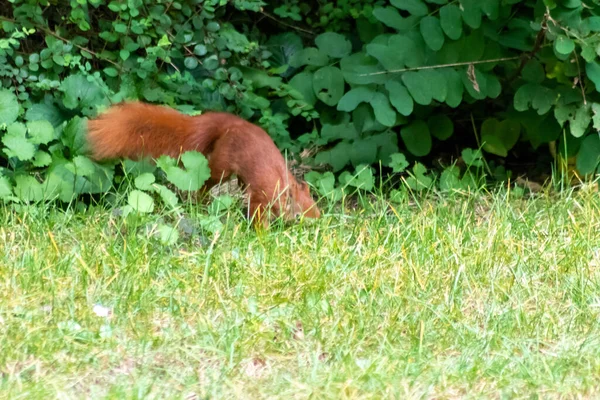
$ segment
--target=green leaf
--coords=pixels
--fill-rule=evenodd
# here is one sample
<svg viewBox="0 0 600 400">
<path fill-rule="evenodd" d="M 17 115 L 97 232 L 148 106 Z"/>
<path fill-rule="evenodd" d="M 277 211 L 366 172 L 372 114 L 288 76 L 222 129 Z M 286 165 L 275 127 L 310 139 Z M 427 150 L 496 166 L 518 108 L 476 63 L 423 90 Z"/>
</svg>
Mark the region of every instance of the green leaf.
<svg viewBox="0 0 600 400">
<path fill-rule="evenodd" d="M 321 137 L 329 142 L 341 139 L 354 139 L 358 137 L 358 134 L 355 128 L 353 123 L 344 123 L 336 125 L 328 124 L 324 124 L 321 131 Z"/>
<path fill-rule="evenodd" d="M 576 163 L 577 170 L 584 175 L 595 173 L 600 162 L 600 136 L 596 133 L 589 135 L 584 138 L 577 156 Z"/>
<path fill-rule="evenodd" d="M 155 176 L 151 173 L 143 173 L 135 178 L 135 186 L 137 189 L 144 190 L 152 190 L 152 186 L 155 181 Z"/>
<path fill-rule="evenodd" d="M 442 191 L 464 190 L 465 186 L 460 179 L 460 169 L 454 165 L 444 169 L 440 177 L 439 186 Z"/>
<path fill-rule="evenodd" d="M 404 56 L 405 56 L 404 52 L 400 52 L 395 49 L 400 48 L 407 48 L 403 46 L 395 48 L 391 46 L 386 45 L 377 43 L 370 43 L 366 45 L 366 49 L 367 53 L 378 60 L 384 68 L 382 68 L 388 71 L 391 71 L 404 68 L 405 66 Z M 410 40 L 407 37 L 406 40 Z"/>
<path fill-rule="evenodd" d="M 68 122 L 64 128 L 61 137 L 60 137 L 63 144 L 70 149 L 73 154 L 81 154 L 86 150 L 87 142 L 86 136 L 87 134 L 87 124 L 86 120 L 76 116 L 70 120 Z"/>
<path fill-rule="evenodd" d="M 571 39 L 563 35 L 559 35 L 554 42 L 554 49 L 555 49 L 557 53 L 564 55 L 568 55 L 572 53 L 575 49 L 575 42 Z"/>
<path fill-rule="evenodd" d="M 19 113 L 19 106 L 17 98 L 13 92 L 7 89 L 0 89 L 0 124 L 4 124 L 9 125 L 16 121 Z"/>
<path fill-rule="evenodd" d="M 13 195 L 12 186 L 7 178 L 3 176 L 0 176 L 0 199 L 6 200 L 12 197 Z"/>
<path fill-rule="evenodd" d="M 461 7 L 462 11 L 462 16 L 464 21 L 467 25 L 473 29 L 477 29 L 481 26 L 482 16 L 480 0 L 460 0 Z"/>
<path fill-rule="evenodd" d="M 353 147 L 347 142 L 343 141 L 334 146 L 331 150 L 321 151 L 316 155 L 315 160 L 317 164 L 328 164 L 332 166 L 333 172 L 337 172 L 343 168 L 349 163 L 350 159 L 349 155 Z"/>
<path fill-rule="evenodd" d="M 373 10 L 373 16 L 384 24 L 401 32 L 405 32 L 409 31 L 412 27 L 416 25 L 419 17 L 413 15 L 406 18 L 402 17 L 396 8 L 392 7 L 375 7 Z"/>
<path fill-rule="evenodd" d="M 517 111 L 524 111 L 528 109 L 530 104 L 532 108 L 536 109 L 539 115 L 545 114 L 551 109 L 555 102 L 557 97 L 557 93 L 550 89 L 538 84 L 532 83 L 527 83 L 519 88 L 515 94 L 514 101 L 514 106 Z"/>
<path fill-rule="evenodd" d="M 106 98 L 100 88 L 96 83 L 88 81 L 86 77 L 80 74 L 68 76 L 60 85 L 59 90 L 63 92 L 63 105 L 68 109 L 83 109 L 85 115 L 91 115 L 97 106 L 106 103 Z"/>
<path fill-rule="evenodd" d="M 176 227 L 164 224 L 160 224 L 157 228 L 159 234 L 160 240 L 162 244 L 170 246 L 176 244 L 179 239 L 179 233 Z"/>
<path fill-rule="evenodd" d="M 176 160 L 165 155 L 158 158 L 156 163 L 166 174 L 167 180 L 175 185 L 180 190 L 194 191 L 200 189 L 210 176 L 210 171 L 206 157 L 202 153 L 195 151 L 189 151 L 181 154 L 181 160 L 185 169 L 179 168 L 176 164 Z"/>
<path fill-rule="evenodd" d="M 461 152 L 461 156 L 466 165 L 470 167 L 483 167 L 483 156 L 480 150 L 478 149 L 475 150 L 470 148 L 466 148 Z"/>
<path fill-rule="evenodd" d="M 413 98 L 410 95 L 406 87 L 399 82 L 394 80 L 389 80 L 385 85 L 386 90 L 389 92 L 389 99 L 391 103 L 396 109 L 399 113 L 405 116 L 408 116 L 412 114 L 414 106 Z"/>
<path fill-rule="evenodd" d="M 355 140 L 352 144 L 350 155 L 350 160 L 353 166 L 364 164 L 371 164 L 377 161 L 377 144 L 373 141 L 371 137 L 367 137 L 369 138 Z"/>
<path fill-rule="evenodd" d="M 317 99 L 313 87 L 313 73 L 308 71 L 304 71 L 294 76 L 290 81 L 289 84 L 301 94 L 305 102 L 313 107 L 315 104 Z"/>
<path fill-rule="evenodd" d="M 26 127 L 21 123 L 14 123 L 8 126 L 6 134 L 2 138 L 2 143 L 6 146 L 3 151 L 10 157 L 15 157 L 22 161 L 30 160 L 34 157 L 36 148 L 26 137 Z"/>
<path fill-rule="evenodd" d="M 416 163 L 412 171 L 412 175 L 405 179 L 406 184 L 413 190 L 418 191 L 429 189 L 433 183 L 433 179 L 426 175 L 427 171 L 426 167 L 420 163 Z"/>
<path fill-rule="evenodd" d="M 389 156 L 391 161 L 390 161 L 389 165 L 393 170 L 394 173 L 400 173 L 404 171 L 409 165 L 408 161 L 406 159 L 405 155 L 402 153 L 396 153 Z"/>
<path fill-rule="evenodd" d="M 43 120 L 39 120 L 37 121 L 31 121 L 27 123 L 27 127 L 30 137 L 29 141 L 34 144 L 46 144 L 53 140 L 55 137 L 54 129 L 50 122 Z"/>
<path fill-rule="evenodd" d="M 58 108 L 54 104 L 50 103 L 39 103 L 33 105 L 26 111 L 25 118 L 28 121 L 34 121 L 45 120 L 51 123 L 53 127 L 57 127 L 63 123 L 67 118 L 65 114 Z"/>
<path fill-rule="evenodd" d="M 583 136 L 587 130 L 592 119 L 591 112 L 591 105 L 579 104 L 581 105 L 556 106 L 554 110 L 555 118 L 562 127 L 566 121 L 569 121 L 570 131 L 573 136 L 578 138 Z"/>
<path fill-rule="evenodd" d="M 387 97 L 385 94 L 378 92 L 373 95 L 370 103 L 373 108 L 376 118 L 382 125 L 390 127 L 394 126 L 396 119 L 396 113 L 392 107 L 391 107 Z"/>
<path fill-rule="evenodd" d="M 401 130 L 401 136 L 406 147 L 412 154 L 418 157 L 425 156 L 431 151 L 432 145 L 432 141 L 428 125 L 424 122 L 420 120 L 417 120 L 412 123 Z"/>
<path fill-rule="evenodd" d="M 383 84 L 389 79 L 383 74 L 376 74 L 384 70 L 376 59 L 362 52 L 358 52 L 346 57 L 342 58 L 340 64 L 344 79 L 350 84 L 368 84 L 372 83 Z"/>
<path fill-rule="evenodd" d="M 315 42 L 319 50 L 330 57 L 335 58 L 342 58 L 350 54 L 352 49 L 352 46 L 349 40 L 346 39 L 346 37 L 340 34 L 332 32 L 325 32 L 316 37 Z"/>
<path fill-rule="evenodd" d="M 152 189 L 161 196 L 162 201 L 172 209 L 176 207 L 178 203 L 178 198 L 176 194 L 165 186 L 158 184 L 153 184 Z"/>
<path fill-rule="evenodd" d="M 153 212 L 154 208 L 154 201 L 151 196 L 139 190 L 134 190 L 129 193 L 128 198 L 128 204 L 136 211 L 142 213 L 149 213 Z"/>
<path fill-rule="evenodd" d="M 427 16 L 420 20 L 420 31 L 428 47 L 434 51 L 439 51 L 443 47 L 445 39 L 444 35 L 439 19 L 433 16 Z"/>
<path fill-rule="evenodd" d="M 421 73 L 423 71 L 410 71 L 402 74 L 402 80 L 404 84 L 408 90 L 410 94 L 416 103 L 422 105 L 428 105 L 433 101 L 433 96 L 430 82 L 426 79 L 425 75 Z"/>
<path fill-rule="evenodd" d="M 305 65 L 314 66 L 325 66 L 329 61 L 329 57 L 323 52 L 316 48 L 310 47 L 301 50 L 297 52 L 290 58 L 289 63 L 292 67 L 298 68 Z"/>
<path fill-rule="evenodd" d="M 448 116 L 444 114 L 441 114 L 430 117 L 427 122 L 430 133 L 435 137 L 440 140 L 445 140 L 452 136 L 454 128 L 452 120 Z"/>
<path fill-rule="evenodd" d="M 390 3 L 395 7 L 402 10 L 406 11 L 412 15 L 417 16 L 424 16 L 428 14 L 428 10 L 427 5 L 420 0 L 390 0 Z"/>
<path fill-rule="evenodd" d="M 446 83 L 447 88 L 446 103 L 449 107 L 455 108 L 459 106 L 462 102 L 463 95 L 464 91 L 464 86 L 460 74 L 453 68 L 445 68 L 440 70 L 440 73 L 444 76 Z"/>
<path fill-rule="evenodd" d="M 40 168 L 49 166 L 52 162 L 52 157 L 46 152 L 41 150 L 37 150 L 32 161 L 33 166 Z"/>
<path fill-rule="evenodd" d="M 371 88 L 364 86 L 359 86 L 359 87 L 352 89 L 345 94 L 340 100 L 337 106 L 338 111 L 344 111 L 348 112 L 352 111 L 357 108 L 360 103 L 365 102 L 370 103 L 374 96 L 375 92 Z"/>
<path fill-rule="evenodd" d="M 28 202 L 38 202 L 44 200 L 44 188 L 33 176 L 27 175 L 20 175 L 15 178 L 15 183 L 14 192 L 17 197 L 23 201 Z"/>
<path fill-rule="evenodd" d="M 344 185 L 354 187 L 361 190 L 370 191 L 374 188 L 375 181 L 373 171 L 369 166 L 365 165 L 360 165 L 355 168 L 354 174 L 351 174 L 347 171 L 341 174 L 339 178 L 340 182 Z"/>
<path fill-rule="evenodd" d="M 449 4 L 440 8 L 440 25 L 444 32 L 449 38 L 453 40 L 457 40 L 461 38 L 462 34 L 462 14 L 459 8 L 454 4 Z"/>
<path fill-rule="evenodd" d="M 591 62 L 586 64 L 586 73 L 588 77 L 594 84 L 596 88 L 596 91 L 600 92 L 600 65 L 596 62 Z"/>
<path fill-rule="evenodd" d="M 118 70 L 116 68 L 112 67 L 107 67 L 109 68 L 104 68 L 103 72 L 108 76 L 111 77 L 117 77 L 119 74 Z"/>
<path fill-rule="evenodd" d="M 481 138 L 484 143 L 483 149 L 490 153 L 503 157 L 507 157 L 509 149 L 512 149 L 517 142 L 521 131 L 521 126 L 518 121 L 510 120 L 505 120 L 501 122 L 494 118 L 490 118 L 485 120 L 481 128 Z"/>
<path fill-rule="evenodd" d="M 318 99 L 330 106 L 335 106 L 341 99 L 344 93 L 344 79 L 341 70 L 336 67 L 329 66 L 318 69 L 314 74 L 313 79 L 313 89 Z"/>
<path fill-rule="evenodd" d="M 195 69 L 198 65 L 198 61 L 196 57 L 186 57 L 184 60 L 184 64 L 187 69 Z"/>
</svg>

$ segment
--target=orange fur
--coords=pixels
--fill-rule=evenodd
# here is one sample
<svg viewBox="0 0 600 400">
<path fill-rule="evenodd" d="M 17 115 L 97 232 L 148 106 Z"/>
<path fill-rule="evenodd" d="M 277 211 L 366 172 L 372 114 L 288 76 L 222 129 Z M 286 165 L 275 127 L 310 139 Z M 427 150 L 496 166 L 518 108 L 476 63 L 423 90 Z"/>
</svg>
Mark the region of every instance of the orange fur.
<svg viewBox="0 0 600 400">
<path fill-rule="evenodd" d="M 88 139 L 93 158 L 99 160 L 123 158 L 136 159 L 144 157 L 156 158 L 164 154 L 177 158 L 181 153 L 192 150 L 199 151 L 207 157 L 212 176 L 205 184 L 205 190 L 236 175 L 241 183 L 246 187 L 249 199 L 249 211 L 253 216 L 258 213 L 257 221 L 267 224 L 265 211 L 271 210 L 276 216 L 283 216 L 290 220 L 301 214 L 311 218 L 319 218 L 320 212 L 312 198 L 307 184 L 296 180 L 287 168 L 283 157 L 268 134 L 258 126 L 229 113 L 211 112 L 196 116 L 188 116 L 170 108 L 137 102 L 117 104 L 95 119 L 88 122 Z"/>
</svg>

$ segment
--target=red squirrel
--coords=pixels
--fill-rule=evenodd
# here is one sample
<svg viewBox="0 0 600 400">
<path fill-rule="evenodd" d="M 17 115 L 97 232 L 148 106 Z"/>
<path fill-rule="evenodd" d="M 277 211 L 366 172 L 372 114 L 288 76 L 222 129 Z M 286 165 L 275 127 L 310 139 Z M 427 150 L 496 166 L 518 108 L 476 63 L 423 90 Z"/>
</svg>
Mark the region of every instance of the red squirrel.
<svg viewBox="0 0 600 400">
<path fill-rule="evenodd" d="M 275 215 L 290 220 L 302 215 L 311 218 L 320 218 L 320 212 L 313 199 L 307 183 L 297 180 L 289 171 L 282 155 L 268 134 L 260 127 L 232 114 L 221 112 L 209 112 L 195 116 L 186 115 L 167 107 L 137 102 L 128 102 L 114 105 L 95 119 L 88 121 L 88 141 L 93 159 L 100 161 L 109 159 L 128 158 L 134 160 L 147 156 L 153 158 L 166 155 L 176 158 L 185 151 L 198 150 L 208 159 L 211 175 L 202 189 L 207 190 L 219 183 L 227 181 L 235 173 L 248 195 L 250 213 L 257 223 L 268 225 L 265 212 L 269 210 Z"/>
</svg>

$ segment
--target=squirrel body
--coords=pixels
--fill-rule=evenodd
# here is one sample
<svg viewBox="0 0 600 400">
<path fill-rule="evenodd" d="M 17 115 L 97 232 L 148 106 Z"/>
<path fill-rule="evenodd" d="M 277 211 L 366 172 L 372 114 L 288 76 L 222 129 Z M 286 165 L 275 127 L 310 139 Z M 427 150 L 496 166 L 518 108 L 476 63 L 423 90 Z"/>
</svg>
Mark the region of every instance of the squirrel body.
<svg viewBox="0 0 600 400">
<path fill-rule="evenodd" d="M 162 155 L 178 158 L 184 152 L 194 150 L 199 151 L 208 159 L 211 175 L 203 187 L 206 191 L 215 185 L 228 180 L 235 174 L 246 189 L 248 196 L 250 214 L 267 226 L 266 210 L 290 220 L 302 215 L 311 218 L 319 218 L 320 212 L 311 196 L 308 184 L 296 179 L 287 168 L 285 160 L 267 133 L 260 127 L 232 114 L 221 112 L 209 112 L 196 116 L 189 116 L 167 107 L 139 102 L 128 102 L 115 105 L 94 119 L 88 121 L 88 141 L 93 159 L 98 161 L 125 158 L 134 160 L 146 157 L 156 158 Z"/>
</svg>

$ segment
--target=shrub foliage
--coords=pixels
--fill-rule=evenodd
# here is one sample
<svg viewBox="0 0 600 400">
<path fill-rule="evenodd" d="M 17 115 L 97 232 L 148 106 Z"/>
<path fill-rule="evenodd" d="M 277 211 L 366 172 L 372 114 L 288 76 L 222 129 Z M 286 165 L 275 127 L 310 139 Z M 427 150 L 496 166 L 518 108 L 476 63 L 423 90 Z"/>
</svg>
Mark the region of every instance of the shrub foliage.
<svg viewBox="0 0 600 400">
<path fill-rule="evenodd" d="M 305 148 L 317 149 L 304 162 L 330 171 L 312 172 L 306 177 L 323 193 L 339 199 L 338 184 L 366 189 L 373 188 L 373 166 L 379 163 L 395 173 L 430 155 L 434 147 L 459 135 L 475 137 L 484 153 L 466 149 L 462 155 L 468 169 L 448 168 L 438 179 L 441 188 L 466 187 L 475 181 L 469 171 L 482 166 L 482 156 L 506 157 L 516 144 L 525 143 L 534 149 L 554 141 L 564 157 L 576 157 L 580 174 L 597 173 L 600 154 L 600 95 L 600 3 L 596 0 L 345 0 L 326 2 L 288 0 L 271 4 L 257 0 L 192 0 L 170 1 L 140 0 L 12 0 L 0 10 L 1 36 L 0 43 L 0 198 L 14 202 L 58 198 L 66 202 L 78 194 L 107 192 L 116 180 L 114 164 L 96 164 L 86 157 L 86 119 L 113 103 L 134 98 L 169 105 L 189 113 L 210 109 L 229 110 L 263 126 L 281 149 L 296 157 Z M 416 163 L 406 182 L 415 189 L 429 187 L 434 181 L 423 164 Z M 153 189 L 173 201 L 166 188 Z M 162 166 L 180 168 L 164 159 Z M 502 170 L 487 171 L 502 176 Z"/>
</svg>

